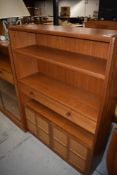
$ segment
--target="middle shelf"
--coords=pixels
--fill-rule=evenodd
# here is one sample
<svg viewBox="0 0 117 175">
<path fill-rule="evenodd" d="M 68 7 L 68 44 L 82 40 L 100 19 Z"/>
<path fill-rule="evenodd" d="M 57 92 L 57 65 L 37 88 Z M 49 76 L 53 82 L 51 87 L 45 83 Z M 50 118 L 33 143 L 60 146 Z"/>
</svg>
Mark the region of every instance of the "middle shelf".
<svg viewBox="0 0 117 175">
<path fill-rule="evenodd" d="M 97 120 L 100 106 L 100 100 L 98 96 L 96 95 L 87 91 L 79 89 L 80 88 L 75 88 L 59 81 L 44 75 L 45 74 L 39 73 L 37 73 L 19 80 L 19 84 L 20 90 L 29 95 L 31 99 L 32 98 L 42 103 L 53 110 L 57 111 L 60 114 L 66 118 L 67 118 L 73 122 L 76 123 L 85 129 L 86 129 L 92 133 L 95 133 L 96 125 Z M 86 124 L 89 123 L 88 125 Z"/>
<path fill-rule="evenodd" d="M 28 57 L 33 57 L 40 60 L 46 61 L 46 62 L 62 66 L 70 69 L 73 70 L 80 71 L 78 72 L 84 73 L 91 76 L 102 79 L 102 81 L 105 77 L 106 65 L 106 60 L 90 56 L 86 55 L 79 54 L 57 49 L 48 47 L 35 45 L 32 45 L 27 47 L 16 49 L 15 51 L 16 53 L 24 55 Z"/>
</svg>

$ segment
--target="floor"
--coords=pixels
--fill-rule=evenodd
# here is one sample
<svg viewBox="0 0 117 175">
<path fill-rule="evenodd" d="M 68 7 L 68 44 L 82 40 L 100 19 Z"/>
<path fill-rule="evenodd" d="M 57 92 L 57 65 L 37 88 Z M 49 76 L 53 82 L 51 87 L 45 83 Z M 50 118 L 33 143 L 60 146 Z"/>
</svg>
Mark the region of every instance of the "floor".
<svg viewBox="0 0 117 175">
<path fill-rule="evenodd" d="M 27 133 L 25 133 L 15 125 L 5 116 L 0 112 L 0 175 L 81 175 L 76 170 L 69 165 L 53 152 L 49 149 L 32 135 L 33 134 Z M 105 159 L 103 159 L 103 160 L 99 166 L 93 174 L 94 175 L 107 175 L 105 163 Z"/>
</svg>

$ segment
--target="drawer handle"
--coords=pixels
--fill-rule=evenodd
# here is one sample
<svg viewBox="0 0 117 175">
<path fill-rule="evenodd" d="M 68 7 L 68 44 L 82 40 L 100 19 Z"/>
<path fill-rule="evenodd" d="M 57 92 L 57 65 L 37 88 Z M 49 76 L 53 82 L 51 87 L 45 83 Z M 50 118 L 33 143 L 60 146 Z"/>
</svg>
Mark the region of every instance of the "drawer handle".
<svg viewBox="0 0 117 175">
<path fill-rule="evenodd" d="M 0 71 L 0 75 L 1 74 L 4 72 Z"/>
<path fill-rule="evenodd" d="M 66 117 L 70 117 L 71 116 L 71 112 L 66 112 L 65 115 Z"/>
<path fill-rule="evenodd" d="M 34 94 L 31 90 L 29 93 L 29 95 L 34 96 Z"/>
</svg>

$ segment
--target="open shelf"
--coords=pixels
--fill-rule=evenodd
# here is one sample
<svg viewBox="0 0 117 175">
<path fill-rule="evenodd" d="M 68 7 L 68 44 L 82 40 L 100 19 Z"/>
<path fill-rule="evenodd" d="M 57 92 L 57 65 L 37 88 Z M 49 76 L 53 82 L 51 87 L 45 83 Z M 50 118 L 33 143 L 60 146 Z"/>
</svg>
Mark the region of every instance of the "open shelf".
<svg viewBox="0 0 117 175">
<path fill-rule="evenodd" d="M 80 113 L 85 116 L 86 116 L 91 120 L 95 122 L 97 121 L 97 117 L 99 110 L 100 103 L 99 98 L 99 97 L 94 94 L 91 93 L 84 90 L 83 90 L 69 86 L 66 84 L 51 78 L 44 75 L 45 74 L 39 73 L 37 73 L 30 76 L 24 78 L 19 81 L 19 82 L 24 84 L 25 85 L 29 88 L 33 89 L 34 91 L 39 92 L 52 99 L 55 100 L 61 104 L 66 106 L 70 109 Z"/>
<path fill-rule="evenodd" d="M 106 61 L 102 59 L 85 55 L 83 55 L 66 51 L 61 50 L 53 48 L 51 48 L 43 46 L 31 45 L 33 46 L 23 47 L 25 48 L 16 49 L 15 52 L 29 57 L 34 57 L 34 58 L 49 62 L 54 64 L 69 68 L 70 69 L 78 71 L 97 78 L 104 79 L 105 77 Z"/>
<path fill-rule="evenodd" d="M 92 148 L 93 144 L 94 135 L 87 132 L 81 128 L 65 119 L 63 117 L 52 111 L 48 108 L 33 100 L 31 100 L 25 105 L 37 113 L 39 113 L 40 114 L 51 122 L 55 124 L 63 129 L 73 136 L 75 137 L 84 143 L 87 147 Z"/>
</svg>

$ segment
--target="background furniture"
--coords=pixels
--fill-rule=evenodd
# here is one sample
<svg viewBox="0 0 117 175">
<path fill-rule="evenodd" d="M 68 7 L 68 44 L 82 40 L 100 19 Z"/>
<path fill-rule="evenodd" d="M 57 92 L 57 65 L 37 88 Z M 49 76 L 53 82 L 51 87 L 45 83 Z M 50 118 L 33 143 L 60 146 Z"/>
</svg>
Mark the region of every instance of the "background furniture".
<svg viewBox="0 0 117 175">
<path fill-rule="evenodd" d="M 85 27 L 90 28 L 102 29 L 106 29 L 117 30 L 117 21 L 102 20 L 101 20 L 90 20 L 85 23 Z"/>
<path fill-rule="evenodd" d="M 22 127 L 22 123 L 20 115 L 21 115 L 19 111 L 19 106 L 16 93 L 15 84 L 15 80 L 13 76 L 13 73 L 11 65 L 9 49 L 9 42 L 7 41 L 0 41 L 0 110 L 4 113 L 11 119 L 19 126 Z"/>
<path fill-rule="evenodd" d="M 93 170 L 97 164 L 104 150 L 110 130 L 115 107 L 115 92 L 117 84 L 116 74 L 117 74 L 116 54 L 117 40 L 116 36 L 117 32 L 116 31 L 112 31 L 89 29 L 78 29 L 74 27 L 49 26 L 35 25 L 27 25 L 10 28 L 10 35 L 12 50 L 12 56 L 17 79 L 17 85 L 20 96 L 20 100 L 27 129 L 46 144 L 50 148 L 58 154 L 65 160 L 72 165 L 82 173 L 87 174 Z"/>
<path fill-rule="evenodd" d="M 117 124 L 113 131 L 111 140 L 110 141 L 110 142 L 107 153 L 107 164 L 109 175 L 116 175 L 117 173 Z"/>
<path fill-rule="evenodd" d="M 99 13 L 98 18 L 100 18 L 98 19 L 103 18 L 107 20 L 111 20 L 116 19 L 117 21 L 117 1 L 115 0 L 100 0 L 99 7 Z"/>
</svg>

